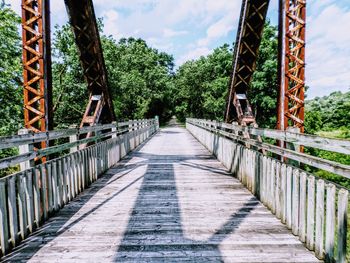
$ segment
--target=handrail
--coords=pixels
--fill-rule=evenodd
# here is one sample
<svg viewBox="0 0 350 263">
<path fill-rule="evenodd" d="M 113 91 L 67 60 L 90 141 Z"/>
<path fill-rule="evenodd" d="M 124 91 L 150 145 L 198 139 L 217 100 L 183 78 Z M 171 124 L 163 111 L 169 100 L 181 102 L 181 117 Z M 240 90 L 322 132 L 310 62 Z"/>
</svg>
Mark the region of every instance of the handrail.
<svg viewBox="0 0 350 263">
<path fill-rule="evenodd" d="M 303 242 L 308 249 L 314 251 L 317 258 L 324 259 L 328 262 L 346 262 L 347 227 L 349 190 L 339 186 L 333 182 L 325 180 L 297 167 L 290 162 L 286 162 L 284 158 L 275 158 L 270 153 L 338 174 L 350 178 L 350 166 L 329 161 L 289 149 L 282 148 L 271 143 L 261 141 L 261 136 L 291 142 L 296 142 L 300 145 L 314 146 L 325 150 L 345 153 L 348 148 L 349 141 L 324 138 L 316 136 L 302 135 L 266 129 L 251 128 L 210 121 L 194 119 L 186 119 L 186 127 L 196 139 L 200 142 L 221 161 L 224 166 L 236 177 L 279 219 Z M 321 142 L 327 143 L 329 147 L 320 146 Z M 302 141 L 304 137 L 306 142 Z"/>
<path fill-rule="evenodd" d="M 277 130 L 261 128 L 245 127 L 234 123 L 230 124 L 207 120 L 200 120 L 196 119 L 188 118 L 188 121 L 212 126 L 215 128 L 221 129 L 222 128 L 238 132 L 245 132 L 256 136 L 260 136 L 272 139 L 280 140 L 296 144 L 319 149 L 329 151 L 345 154 L 350 154 L 350 140 L 338 139 L 330 138 L 312 135 L 299 133 L 293 133 L 293 132 Z"/>
<path fill-rule="evenodd" d="M 75 148 L 67 154 L 62 154 L 46 161 L 45 163 L 26 168 L 16 173 L 0 178 L 0 257 L 7 254 L 23 240 L 41 226 L 52 215 L 63 207 L 127 154 L 156 133 L 159 127 L 157 119 L 134 121 L 90 127 L 74 130 L 80 132 L 101 131 L 107 130 L 107 133 L 97 134 L 90 138 L 79 140 L 78 135 L 76 141 L 62 144 L 18 155 L 6 160 L 13 164 L 39 156 L 46 156 L 50 154 L 72 148 L 77 145 L 97 142 L 80 149 Z M 57 132 L 49 132 L 52 138 L 64 138 L 77 133 L 72 133 L 73 129 L 68 129 Z M 28 143 L 28 137 L 16 137 L 7 137 L 7 141 L 15 144 Z M 34 138 L 46 139 L 43 133 Z M 0 163 L 5 162 L 2 158 Z"/>
<path fill-rule="evenodd" d="M 286 132 L 276 130 L 245 127 L 234 124 L 232 125 L 212 121 L 193 119 L 187 119 L 187 122 L 211 131 L 217 132 L 224 136 L 237 140 L 243 143 L 247 143 L 252 146 L 256 146 L 265 150 L 279 155 L 326 171 L 331 172 L 350 179 L 350 166 L 327 160 L 289 149 L 286 149 L 272 144 L 261 142 L 257 139 L 247 138 L 242 135 L 239 135 L 238 132 L 245 132 L 255 136 L 263 136 L 267 138 L 282 140 L 289 142 L 333 152 L 348 154 L 347 152 L 350 146 L 350 141 L 344 140 L 340 140 L 309 135 Z M 302 142 L 302 138 L 306 138 L 306 143 Z M 328 143 L 325 147 L 321 142 Z M 310 143 L 311 139 L 314 139 L 312 144 Z"/>
<path fill-rule="evenodd" d="M 31 143 L 35 143 L 69 137 L 69 136 L 79 134 L 84 134 L 92 132 L 96 132 L 114 128 L 128 127 L 130 125 L 138 124 L 141 122 L 140 120 L 130 120 L 132 121 L 122 122 L 112 124 L 98 125 L 79 128 L 73 128 L 44 132 L 33 133 L 31 132 L 27 134 L 7 136 L 0 137 L 0 150 L 5 149 L 16 147 L 27 144 Z M 147 119 L 142 121 L 154 121 L 153 119 Z"/>
<path fill-rule="evenodd" d="M 47 156 L 51 154 L 58 153 L 73 147 L 93 142 L 97 142 L 102 139 L 107 138 L 113 135 L 117 135 L 134 130 L 138 130 L 144 127 L 148 127 L 156 123 L 156 119 L 147 119 L 143 120 L 135 120 L 124 122 L 110 124 L 100 125 L 78 128 L 73 128 L 55 131 L 44 132 L 10 136 L 0 137 L 0 149 L 5 149 L 46 141 L 68 138 L 73 135 L 75 135 L 79 138 L 79 135 L 94 132 L 94 136 L 85 139 L 78 139 L 74 142 L 65 143 L 60 145 L 56 145 L 41 149 L 32 150 L 26 153 L 23 153 L 18 155 L 0 159 L 0 169 L 5 169 L 26 161 L 33 160 L 34 158 Z"/>
</svg>

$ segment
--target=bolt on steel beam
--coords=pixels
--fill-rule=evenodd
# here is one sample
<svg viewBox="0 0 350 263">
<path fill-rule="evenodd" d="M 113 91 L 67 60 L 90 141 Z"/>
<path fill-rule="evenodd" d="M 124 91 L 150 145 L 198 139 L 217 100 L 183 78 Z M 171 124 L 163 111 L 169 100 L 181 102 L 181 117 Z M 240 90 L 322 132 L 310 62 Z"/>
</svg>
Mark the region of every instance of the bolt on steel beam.
<svg viewBox="0 0 350 263">
<path fill-rule="evenodd" d="M 304 103 L 305 81 L 305 38 L 306 16 L 306 0 L 280 0 L 279 21 L 279 84 L 280 86 L 278 100 L 278 115 L 277 128 L 281 130 L 285 130 L 289 127 L 295 127 L 300 129 L 300 132 L 304 132 Z"/>
<path fill-rule="evenodd" d="M 50 23 L 49 4 L 49 0 L 22 0 L 22 26 L 23 74 L 24 96 L 24 117 L 25 127 L 35 132 L 45 132 L 52 129 L 52 81 L 51 58 Z M 39 148 L 45 148 L 47 143 L 45 142 L 35 146 Z"/>
</svg>

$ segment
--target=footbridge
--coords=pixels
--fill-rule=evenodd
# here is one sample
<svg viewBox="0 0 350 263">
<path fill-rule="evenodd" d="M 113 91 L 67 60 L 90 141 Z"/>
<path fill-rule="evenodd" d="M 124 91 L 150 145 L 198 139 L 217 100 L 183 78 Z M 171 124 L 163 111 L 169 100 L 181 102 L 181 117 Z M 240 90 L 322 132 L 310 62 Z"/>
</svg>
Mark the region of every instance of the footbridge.
<svg viewBox="0 0 350 263">
<path fill-rule="evenodd" d="M 1 168 L 20 162 L 23 166 L 37 154 L 41 156 L 58 155 L 48 161 L 7 177 L 0 179 L 0 238 L 4 262 L 235 262 L 320 262 L 325 259 L 346 263 L 347 218 L 348 191 L 332 183 L 316 177 L 300 168 L 307 165 L 321 168 L 349 177 L 349 167 L 313 157 L 297 151 L 284 149 L 266 142 L 264 138 L 281 139 L 306 146 L 347 153 L 350 149 L 350 142 L 278 131 L 245 127 L 204 120 L 187 119 L 186 127 L 174 126 L 159 129 L 157 119 L 152 119 L 43 133 L 35 133 L 1 138 L 0 148 L 19 146 L 30 149 L 32 143 L 51 140 L 61 140 L 62 144 L 46 148 L 44 152 L 32 151 L 0 161 Z M 93 128 L 96 136 L 79 140 L 79 134 L 90 132 Z M 250 139 L 244 138 L 247 133 L 251 134 Z"/>
</svg>

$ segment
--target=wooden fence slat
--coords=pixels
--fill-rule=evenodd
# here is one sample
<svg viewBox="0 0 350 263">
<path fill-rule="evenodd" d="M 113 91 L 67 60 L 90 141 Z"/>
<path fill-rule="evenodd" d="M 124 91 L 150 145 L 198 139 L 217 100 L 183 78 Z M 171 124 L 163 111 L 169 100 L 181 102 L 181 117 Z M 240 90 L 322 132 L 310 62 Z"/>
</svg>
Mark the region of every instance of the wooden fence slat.
<svg viewBox="0 0 350 263">
<path fill-rule="evenodd" d="M 31 170 L 27 170 L 24 177 L 25 181 L 25 192 L 26 200 L 27 214 L 27 218 L 28 226 L 30 233 L 32 233 L 34 229 L 34 213 L 33 194 L 33 175 Z"/>
<path fill-rule="evenodd" d="M 282 164 L 281 167 L 281 200 L 280 198 L 281 206 L 281 215 L 282 223 L 286 224 L 286 220 L 287 214 L 286 216 L 287 207 L 286 203 L 287 195 L 287 187 L 286 182 L 287 184 L 287 168 L 285 164 Z"/>
<path fill-rule="evenodd" d="M 34 190 L 33 194 L 34 200 L 34 212 L 36 225 L 37 229 L 40 225 L 41 223 L 41 201 L 40 182 L 40 171 L 39 167 L 33 169 L 34 175 L 34 182 L 33 186 L 34 186 L 33 190 Z"/>
<path fill-rule="evenodd" d="M 4 180 L 1 180 L 0 183 L 0 243 L 2 254 L 6 254 L 9 248 L 9 244 L 8 239 L 9 241 L 8 224 L 8 213 L 6 203 L 7 198 L 6 197 L 6 184 Z"/>
<path fill-rule="evenodd" d="M 299 235 L 300 239 L 302 242 L 306 242 L 306 208 L 307 200 L 306 196 L 307 190 L 307 176 L 305 172 L 302 172 L 300 175 L 300 189 L 299 208 L 299 220 L 300 218 L 299 227 Z"/>
<path fill-rule="evenodd" d="M 287 193 L 286 198 L 286 224 L 289 229 L 293 228 L 292 227 L 292 172 L 293 172 L 291 167 L 288 166 L 287 169 L 287 173 L 286 180 L 287 178 L 286 186 L 287 190 L 286 193 Z"/>
<path fill-rule="evenodd" d="M 41 204 L 43 221 L 46 221 L 48 217 L 48 202 L 47 183 L 47 164 L 43 165 L 40 165 L 40 171 L 41 193 Z"/>
<path fill-rule="evenodd" d="M 314 243 L 315 219 L 315 177 L 313 176 L 309 176 L 308 179 L 307 201 L 307 228 L 306 241 L 306 245 L 308 249 L 313 250 L 314 248 Z"/>
<path fill-rule="evenodd" d="M 299 196 L 300 192 L 299 177 L 299 171 L 298 169 L 294 169 L 293 173 L 293 177 L 292 182 L 293 182 L 292 187 L 292 232 L 294 235 L 298 235 L 299 231 L 299 203 L 300 201 Z"/>
<path fill-rule="evenodd" d="M 346 261 L 347 241 L 347 226 L 348 214 L 347 216 L 348 210 L 348 191 L 344 189 L 341 189 L 338 194 L 338 211 L 337 216 L 338 220 L 337 225 L 337 234 L 338 238 L 337 247 L 337 262 L 342 263 L 348 262 Z"/>
<path fill-rule="evenodd" d="M 325 246 L 325 252 L 326 260 L 330 261 L 332 260 L 334 256 L 335 238 L 335 226 L 336 222 L 335 213 L 335 199 L 336 189 L 335 185 L 331 184 L 327 184 L 326 191 L 327 196 L 326 197 L 326 221 L 325 223 L 326 227 Z"/>
<path fill-rule="evenodd" d="M 22 239 L 23 240 L 27 235 L 27 210 L 26 206 L 25 189 L 24 175 L 20 173 L 18 177 L 17 175 L 17 193 L 18 205 L 19 225 L 20 235 Z"/>
<path fill-rule="evenodd" d="M 320 180 L 317 181 L 316 202 L 316 220 L 315 241 L 315 252 L 316 256 L 320 259 L 323 259 L 324 255 L 324 181 L 320 179 Z"/>
<path fill-rule="evenodd" d="M 51 167 L 52 176 L 51 174 L 52 187 L 52 191 L 53 207 L 53 211 L 57 211 L 59 207 L 58 205 L 59 203 L 58 185 L 58 170 L 57 161 L 53 161 Z"/>
<path fill-rule="evenodd" d="M 14 246 L 19 243 L 18 228 L 18 214 L 17 210 L 16 183 L 16 177 L 9 177 L 7 181 L 7 185 L 8 205 L 9 225 L 9 229 L 11 240 L 12 246 Z"/>
</svg>

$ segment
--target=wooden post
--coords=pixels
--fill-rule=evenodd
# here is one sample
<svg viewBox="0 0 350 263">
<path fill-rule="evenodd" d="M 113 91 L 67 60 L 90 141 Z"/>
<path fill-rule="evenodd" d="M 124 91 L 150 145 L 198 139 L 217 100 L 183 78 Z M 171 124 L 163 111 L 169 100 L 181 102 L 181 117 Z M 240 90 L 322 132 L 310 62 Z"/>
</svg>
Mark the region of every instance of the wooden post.
<svg viewBox="0 0 350 263">
<path fill-rule="evenodd" d="M 34 150 L 34 148 L 33 144 L 28 144 L 26 145 L 20 145 L 19 148 L 19 154 L 24 154 L 30 152 Z M 20 170 L 23 171 L 28 169 L 34 166 L 34 160 L 29 160 L 22 163 L 20 163 Z M 18 131 L 18 135 L 30 134 L 34 134 L 33 133 L 31 130 L 25 129 L 21 129 Z"/>
<path fill-rule="evenodd" d="M 79 129 L 77 129 L 77 133 L 74 135 L 69 136 L 69 142 L 72 143 L 77 141 L 79 137 Z M 70 149 L 70 153 L 73 153 L 79 150 L 79 146 L 75 146 L 71 148 Z M 76 125 L 73 125 L 68 128 L 77 128 Z"/>
</svg>

